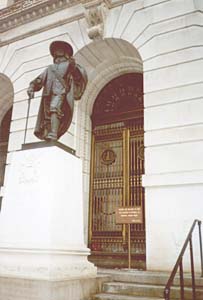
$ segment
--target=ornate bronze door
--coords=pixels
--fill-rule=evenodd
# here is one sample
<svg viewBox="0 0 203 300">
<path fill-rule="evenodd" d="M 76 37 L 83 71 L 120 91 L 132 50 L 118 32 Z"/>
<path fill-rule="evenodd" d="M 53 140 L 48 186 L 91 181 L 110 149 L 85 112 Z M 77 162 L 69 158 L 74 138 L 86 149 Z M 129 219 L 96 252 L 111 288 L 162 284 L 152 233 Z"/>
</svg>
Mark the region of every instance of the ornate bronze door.
<svg viewBox="0 0 203 300">
<path fill-rule="evenodd" d="M 90 209 L 89 246 L 93 252 L 90 258 L 97 266 L 108 267 L 128 267 L 127 255 L 128 251 L 127 246 L 127 226 L 116 224 L 115 215 L 115 211 L 116 207 L 141 205 L 144 217 L 144 190 L 142 187 L 141 177 L 144 172 L 144 145 L 143 138 L 144 134 L 143 127 L 142 74 L 128 74 L 115 79 L 102 90 L 97 99 L 94 106 L 92 118 L 93 125 L 92 142 L 91 177 Z M 141 224 L 131 225 L 132 247 L 132 267 L 145 268 L 145 223 Z"/>
</svg>

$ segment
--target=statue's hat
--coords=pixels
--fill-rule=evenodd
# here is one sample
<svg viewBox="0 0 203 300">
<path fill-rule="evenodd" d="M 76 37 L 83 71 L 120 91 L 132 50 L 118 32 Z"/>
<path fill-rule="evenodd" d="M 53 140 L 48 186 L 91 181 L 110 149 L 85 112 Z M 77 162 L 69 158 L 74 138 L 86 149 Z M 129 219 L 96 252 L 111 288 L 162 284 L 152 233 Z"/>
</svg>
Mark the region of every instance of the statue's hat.
<svg viewBox="0 0 203 300">
<path fill-rule="evenodd" d="M 50 52 L 53 57 L 54 55 L 54 53 L 56 49 L 60 49 L 64 50 L 67 55 L 68 53 L 68 55 L 70 58 L 73 54 L 73 50 L 72 46 L 68 43 L 63 41 L 53 41 L 50 45 Z"/>
</svg>

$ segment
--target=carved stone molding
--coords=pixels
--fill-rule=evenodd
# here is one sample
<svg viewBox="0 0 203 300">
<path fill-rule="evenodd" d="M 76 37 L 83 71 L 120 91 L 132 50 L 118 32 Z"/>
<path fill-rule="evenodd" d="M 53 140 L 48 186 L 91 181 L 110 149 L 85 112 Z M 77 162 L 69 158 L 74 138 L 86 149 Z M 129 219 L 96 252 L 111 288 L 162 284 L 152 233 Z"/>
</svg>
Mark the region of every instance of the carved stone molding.
<svg viewBox="0 0 203 300">
<path fill-rule="evenodd" d="M 13 85 L 9 78 L 4 74 L 0 73 L 0 87 L 1 85 L 0 94 L 0 105 L 1 109 L 0 112 L 0 124 L 8 110 L 12 107 L 13 103 L 13 99 L 14 95 Z"/>
<path fill-rule="evenodd" d="M 87 21 L 89 26 L 90 36 L 101 36 L 103 31 L 103 27 L 106 16 L 108 9 L 131 2 L 136 0 L 19 0 L 15 3 L 5 8 L 0 10 L 0 33 L 1 33 L 26 23 L 29 23 L 35 20 L 64 9 L 70 7 L 81 4 L 85 7 L 86 11 L 86 15 Z"/>
<path fill-rule="evenodd" d="M 91 79 L 91 83 L 88 85 L 83 97 L 83 102 L 82 100 L 81 105 L 88 115 L 91 115 L 94 102 L 99 92 L 107 83 L 116 77 L 128 73 L 143 73 L 143 70 L 142 65 L 139 59 L 137 58 L 130 57 L 126 56 L 126 57 L 115 58 L 115 60 L 111 59 L 111 64 L 107 61 L 103 63 L 95 70 L 94 74 L 92 74 Z"/>
<path fill-rule="evenodd" d="M 11 29 L 21 25 L 27 23 L 45 16 L 68 7 L 76 5 L 80 3 L 80 0 L 24 0 L 20 1 L 19 1 L 12 5 L 4 9 L 0 10 L 0 33 Z"/>
<path fill-rule="evenodd" d="M 86 10 L 85 15 L 86 20 L 89 27 L 87 32 L 90 39 L 96 40 L 101 39 L 102 39 L 104 35 L 105 21 L 111 4 L 109 0 L 100 1 L 102 0 L 98 1 L 91 1 L 84 3 L 84 6 Z"/>
</svg>

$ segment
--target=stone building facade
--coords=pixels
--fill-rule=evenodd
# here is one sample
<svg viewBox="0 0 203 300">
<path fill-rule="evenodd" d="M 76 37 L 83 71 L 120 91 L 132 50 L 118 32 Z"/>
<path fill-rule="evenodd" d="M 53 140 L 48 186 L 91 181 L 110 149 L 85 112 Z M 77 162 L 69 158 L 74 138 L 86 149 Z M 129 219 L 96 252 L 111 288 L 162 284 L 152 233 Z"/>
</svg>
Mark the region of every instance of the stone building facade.
<svg viewBox="0 0 203 300">
<path fill-rule="evenodd" d="M 128 79 L 125 79 L 128 74 L 140 74 L 143 79 L 143 106 L 141 111 L 144 128 L 144 168 L 141 186 L 145 189 L 144 215 L 146 230 L 146 268 L 150 270 L 170 270 L 193 220 L 203 218 L 203 206 L 202 202 L 203 192 L 203 82 L 202 78 L 203 58 L 203 0 L 41 0 L 1 1 L 0 22 L 0 114 L 1 131 L 8 134 L 0 135 L 1 149 L 1 184 L 2 210 L 4 203 L 4 191 L 13 153 L 21 149 L 22 144 L 38 142 L 33 133 L 40 101 L 40 91 L 31 102 L 27 131 L 25 131 L 28 103 L 28 99 L 26 91 L 30 81 L 53 61 L 49 53 L 49 44 L 55 40 L 63 40 L 72 44 L 76 61 L 87 69 L 89 82 L 82 100 L 75 104 L 73 121 L 67 133 L 61 138 L 60 142 L 74 149 L 83 162 L 83 185 L 85 230 L 86 242 L 91 231 L 89 223 L 91 184 L 92 133 L 95 126 L 93 122 L 94 103 L 106 86 L 122 75 L 128 87 Z M 110 215 L 110 209 L 105 216 Z M 104 109 L 102 113 L 108 112 Z"/>
</svg>

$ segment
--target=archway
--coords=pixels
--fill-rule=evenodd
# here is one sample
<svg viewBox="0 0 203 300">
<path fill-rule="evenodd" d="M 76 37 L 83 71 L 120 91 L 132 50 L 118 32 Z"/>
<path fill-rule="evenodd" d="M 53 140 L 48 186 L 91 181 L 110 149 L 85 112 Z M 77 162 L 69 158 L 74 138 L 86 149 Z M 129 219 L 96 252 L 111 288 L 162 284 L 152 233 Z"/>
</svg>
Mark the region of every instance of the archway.
<svg viewBox="0 0 203 300">
<path fill-rule="evenodd" d="M 12 108 L 8 110 L 1 123 L 0 130 L 0 186 L 3 186 L 4 182 L 4 178 L 6 163 L 8 147 L 8 143 L 10 130 L 11 117 L 12 113 Z"/>
<path fill-rule="evenodd" d="M 0 84 L 1 88 L 0 93 L 0 188 L 4 185 L 4 181 L 6 164 L 7 159 L 8 145 L 10 129 L 12 112 L 13 100 L 14 93 L 13 90 L 13 86 L 10 80 L 6 75 L 2 74 L 0 74 Z"/>
<path fill-rule="evenodd" d="M 128 267 L 128 240 L 127 235 L 128 228 L 124 225 L 116 224 L 116 219 L 115 214 L 116 208 L 127 206 L 133 207 L 137 206 L 141 207 L 143 216 L 145 215 L 144 190 L 141 183 L 144 172 L 144 143 L 143 114 L 143 78 L 142 73 L 129 73 L 117 77 L 110 81 L 100 92 L 94 104 L 92 114 L 92 143 L 91 166 L 90 205 L 89 234 L 89 246 L 92 251 L 90 258 L 97 266 L 106 267 Z M 132 266 L 135 268 L 145 268 L 145 221 L 143 217 L 143 223 L 131 225 L 131 236 Z"/>
<path fill-rule="evenodd" d="M 13 85 L 10 79 L 4 74 L 0 73 L 0 87 L 1 85 L 0 94 L 0 125 L 5 115 L 11 107 L 12 107 L 13 103 L 14 94 Z"/>
<path fill-rule="evenodd" d="M 83 97 L 82 101 L 78 102 L 75 108 L 77 121 L 76 136 L 76 152 L 78 156 L 82 158 L 83 162 L 84 201 L 84 206 L 85 234 L 87 242 L 88 240 L 88 234 L 90 237 L 88 217 L 90 213 L 89 207 L 90 189 L 90 169 L 91 151 L 92 129 L 92 124 L 91 117 L 95 101 L 103 88 L 112 80 L 118 77 L 127 74 L 136 73 L 143 74 L 143 65 L 142 60 L 138 52 L 132 44 L 120 39 L 106 39 L 92 43 L 80 50 L 75 56 L 78 62 L 85 67 L 88 73 L 89 82 L 85 93 Z"/>
</svg>

